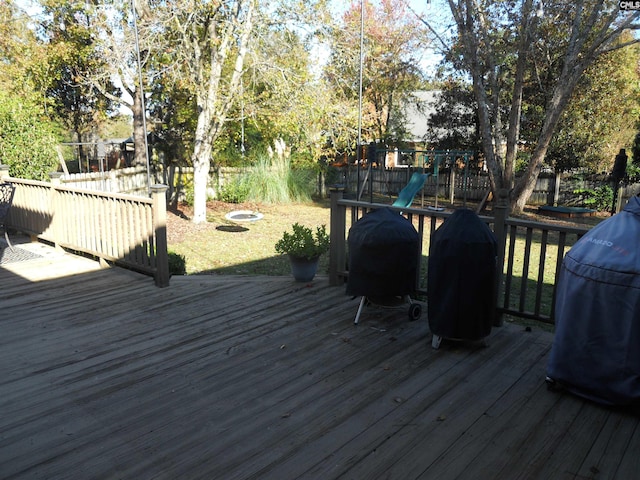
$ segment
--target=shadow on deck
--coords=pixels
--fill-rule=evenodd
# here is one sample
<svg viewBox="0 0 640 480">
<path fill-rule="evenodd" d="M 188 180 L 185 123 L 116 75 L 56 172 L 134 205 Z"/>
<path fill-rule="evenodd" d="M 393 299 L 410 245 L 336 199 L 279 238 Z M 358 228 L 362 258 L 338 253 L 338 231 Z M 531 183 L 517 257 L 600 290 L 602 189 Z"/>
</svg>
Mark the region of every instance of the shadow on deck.
<svg viewBox="0 0 640 480">
<path fill-rule="evenodd" d="M 640 470 L 640 431 L 638 417 L 628 412 L 603 408 L 568 395 L 546 391 L 544 372 L 553 334 L 512 324 L 494 330 L 485 349 L 449 343 L 437 351 L 431 348 L 426 316 L 416 322 L 407 322 L 406 311 L 366 309 L 357 328 L 352 325 L 358 302 L 321 277 L 306 286 L 285 277 L 202 276 L 172 277 L 170 288 L 157 289 L 148 278 L 119 268 L 100 270 L 93 261 L 58 254 L 0 265 L 2 317 L 0 343 L 0 476 L 5 479 L 57 478 L 190 479 L 400 479 L 635 478 Z"/>
</svg>

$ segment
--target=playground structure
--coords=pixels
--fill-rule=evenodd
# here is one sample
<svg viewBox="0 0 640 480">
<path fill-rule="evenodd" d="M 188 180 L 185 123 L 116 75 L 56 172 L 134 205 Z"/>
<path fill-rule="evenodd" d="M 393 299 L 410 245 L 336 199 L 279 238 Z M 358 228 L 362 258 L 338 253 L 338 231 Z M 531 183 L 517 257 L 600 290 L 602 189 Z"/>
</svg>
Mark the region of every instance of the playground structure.
<svg viewBox="0 0 640 480">
<path fill-rule="evenodd" d="M 473 151 L 463 150 L 436 150 L 396 149 L 392 150 L 376 148 L 373 143 L 367 147 L 367 154 L 361 168 L 357 170 L 357 199 L 361 200 L 365 192 L 369 193 L 370 201 L 373 202 L 373 191 L 374 171 L 382 173 L 386 187 L 387 195 L 396 194 L 401 191 L 404 186 L 408 185 L 414 173 L 421 173 L 429 176 L 420 192 L 421 206 L 425 208 L 425 195 L 434 197 L 434 202 L 428 207 L 439 210 L 443 209 L 439 205 L 440 197 L 447 194 L 443 189 L 441 178 L 442 172 L 446 171 L 450 187 L 448 192 L 451 204 L 455 195 L 455 177 L 458 173 L 462 173 L 462 189 L 463 205 L 466 206 L 469 181 L 470 175 L 483 169 L 483 164 L 476 163 L 476 156 Z M 396 180 L 391 178 L 398 170 L 401 174 L 396 176 L 401 178 L 403 170 L 406 174 L 403 185 L 397 185 Z M 485 197 L 487 192 L 483 191 L 481 196 Z"/>
<path fill-rule="evenodd" d="M 130 166 L 133 159 L 134 151 L 133 142 L 129 139 L 92 142 L 75 142 L 63 143 L 58 147 L 59 159 L 64 173 L 79 173 L 104 172 Z"/>
</svg>

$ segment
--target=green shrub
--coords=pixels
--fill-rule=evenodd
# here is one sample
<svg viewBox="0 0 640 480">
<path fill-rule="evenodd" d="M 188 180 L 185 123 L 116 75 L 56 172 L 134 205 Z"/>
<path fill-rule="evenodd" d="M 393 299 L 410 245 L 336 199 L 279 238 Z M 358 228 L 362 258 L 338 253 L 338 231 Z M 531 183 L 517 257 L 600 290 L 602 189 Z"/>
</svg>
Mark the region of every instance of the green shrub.
<svg viewBox="0 0 640 480">
<path fill-rule="evenodd" d="M 184 203 L 190 206 L 194 206 L 194 191 L 193 186 L 189 186 L 191 187 L 187 187 L 184 191 Z"/>
<path fill-rule="evenodd" d="M 626 173 L 627 179 L 629 183 L 633 183 L 640 182 L 640 163 L 636 164 L 637 163 L 632 163 L 630 162 L 627 166 Z"/>
<path fill-rule="evenodd" d="M 613 201 L 613 189 L 608 185 L 603 185 L 594 189 L 577 189 L 572 193 L 583 196 L 583 204 L 587 207 L 599 211 L 606 211 L 610 209 Z"/>
<path fill-rule="evenodd" d="M 168 257 L 169 271 L 170 275 L 186 275 L 186 261 L 185 256 L 169 251 L 168 253 Z"/>
<path fill-rule="evenodd" d="M 0 92 L 0 164 L 9 165 L 11 176 L 28 179 L 43 180 L 48 180 L 50 172 L 56 171 L 58 164 L 56 149 L 59 140 L 57 133 L 58 126 L 46 116 L 41 107 L 25 99 L 21 99 L 4 92 Z"/>
<path fill-rule="evenodd" d="M 326 231 L 326 225 L 316 226 L 315 237 L 312 229 L 296 222 L 292 226 L 293 233 L 284 232 L 282 238 L 277 241 L 275 245 L 276 252 L 290 255 L 294 257 L 313 259 L 328 251 L 330 244 L 330 238 Z"/>
<path fill-rule="evenodd" d="M 238 178 L 222 186 L 218 192 L 218 200 L 229 203 L 242 203 L 248 198 L 250 191 L 248 182 L 243 178 Z"/>
</svg>

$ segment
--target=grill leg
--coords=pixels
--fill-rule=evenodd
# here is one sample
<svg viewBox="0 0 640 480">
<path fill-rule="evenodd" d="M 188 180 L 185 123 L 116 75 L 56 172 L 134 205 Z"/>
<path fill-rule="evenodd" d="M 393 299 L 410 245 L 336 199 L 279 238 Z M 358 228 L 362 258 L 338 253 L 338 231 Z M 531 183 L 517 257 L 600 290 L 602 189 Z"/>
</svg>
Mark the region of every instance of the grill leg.
<svg viewBox="0 0 640 480">
<path fill-rule="evenodd" d="M 14 248 L 9 239 L 8 233 L 5 226 L 4 230 L 5 236 L 6 241 L 12 252 L 14 251 Z"/>
<path fill-rule="evenodd" d="M 363 296 L 360 302 L 354 322 L 354 325 L 358 325 L 359 318 L 360 316 L 366 300 L 366 298 L 367 297 Z"/>
</svg>

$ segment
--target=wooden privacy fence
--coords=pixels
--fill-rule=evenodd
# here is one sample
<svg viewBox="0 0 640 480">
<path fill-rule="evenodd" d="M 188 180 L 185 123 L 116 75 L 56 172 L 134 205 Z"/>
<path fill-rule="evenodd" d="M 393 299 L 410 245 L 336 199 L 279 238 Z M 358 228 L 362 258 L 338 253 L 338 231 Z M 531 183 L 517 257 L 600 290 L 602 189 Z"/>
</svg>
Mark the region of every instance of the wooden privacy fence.
<svg viewBox="0 0 640 480">
<path fill-rule="evenodd" d="M 143 166 L 130 167 L 100 172 L 91 172 L 68 174 L 60 175 L 60 184 L 70 187 L 114 193 L 123 193 L 144 196 L 148 196 L 149 192 L 149 183 L 159 183 L 159 176 L 156 171 L 150 172 Z"/>
<path fill-rule="evenodd" d="M 555 304 L 555 288 L 564 254 L 589 229 L 568 227 L 520 220 L 507 217 L 506 191 L 494 207 L 494 217 L 479 217 L 493 229 L 498 241 L 498 270 L 496 303 L 498 315 L 495 324 L 500 324 L 503 313 L 553 324 Z M 386 207 L 401 211 L 388 205 L 344 199 L 342 189 L 334 189 L 331 193 L 331 201 L 329 278 L 332 285 L 341 285 L 348 278 L 347 237 L 349 228 L 366 213 L 375 209 Z M 418 208 L 402 208 L 402 214 L 412 221 L 422 239 L 419 272 L 416 280 L 417 292 L 421 295 L 427 295 L 428 252 L 432 235 L 438 227 L 452 213 Z M 464 301 L 465 292 L 460 292 L 460 302 Z"/>
<path fill-rule="evenodd" d="M 461 172 L 454 169 L 446 169 L 428 177 L 423 188 L 416 197 L 414 204 L 425 206 L 435 203 L 436 197 L 441 204 L 448 203 L 453 205 L 455 200 L 460 204 L 483 201 L 490 189 L 490 182 L 487 172 Z M 584 206 L 585 195 L 576 192 L 582 190 L 594 190 L 604 185 L 609 185 L 606 175 L 587 179 L 567 174 L 556 175 L 542 174 L 537 178 L 533 193 L 526 203 L 530 205 L 547 205 Z M 358 169 L 350 166 L 337 168 L 335 176 L 340 179 L 337 183 L 344 185 L 348 191 L 361 192 L 360 199 L 369 200 L 368 194 L 395 196 L 405 186 L 414 171 L 421 171 L 421 168 L 367 169 Z M 618 211 L 625 205 L 629 198 L 640 192 L 640 183 L 622 185 L 619 190 L 616 205 Z"/>
<path fill-rule="evenodd" d="M 52 175 L 52 183 L 8 177 L 8 169 L 0 169 L 0 180 L 9 181 L 17 187 L 7 223 L 9 227 L 54 244 L 55 246 L 95 256 L 102 262 L 110 261 L 154 277 L 157 286 L 164 287 L 169 285 L 169 275 L 166 230 L 166 185 L 152 185 L 151 198 L 68 187 L 59 184 L 58 175 Z"/>
<path fill-rule="evenodd" d="M 193 182 L 193 168 L 172 164 L 167 168 L 157 164 L 149 171 L 141 166 L 110 170 L 105 172 L 95 172 L 61 175 L 60 183 L 66 186 L 106 192 L 149 196 L 149 183 L 161 183 L 169 186 L 169 199 L 174 201 L 183 199 Z M 443 169 L 437 175 L 431 175 L 413 203 L 424 207 L 433 203 L 466 204 L 466 202 L 482 202 L 487 196 L 491 186 L 486 172 L 451 169 Z M 348 190 L 361 192 L 361 198 L 368 200 L 370 194 L 394 196 L 407 184 L 412 173 L 421 169 L 407 167 L 387 169 L 360 169 L 346 167 L 331 167 L 328 172 L 319 175 L 315 193 L 325 198 L 325 179 L 345 185 Z M 575 190 L 592 190 L 607 184 L 606 176 L 585 179 L 567 174 L 554 175 L 542 174 L 537 180 L 532 196 L 528 200 L 528 205 L 549 205 L 584 206 L 585 196 Z M 215 195 L 226 185 L 246 174 L 248 168 L 223 167 L 217 166 L 211 168 L 208 181 L 209 192 Z M 640 184 L 622 184 L 618 192 L 616 211 L 620 210 L 630 197 L 640 192 Z"/>
</svg>

